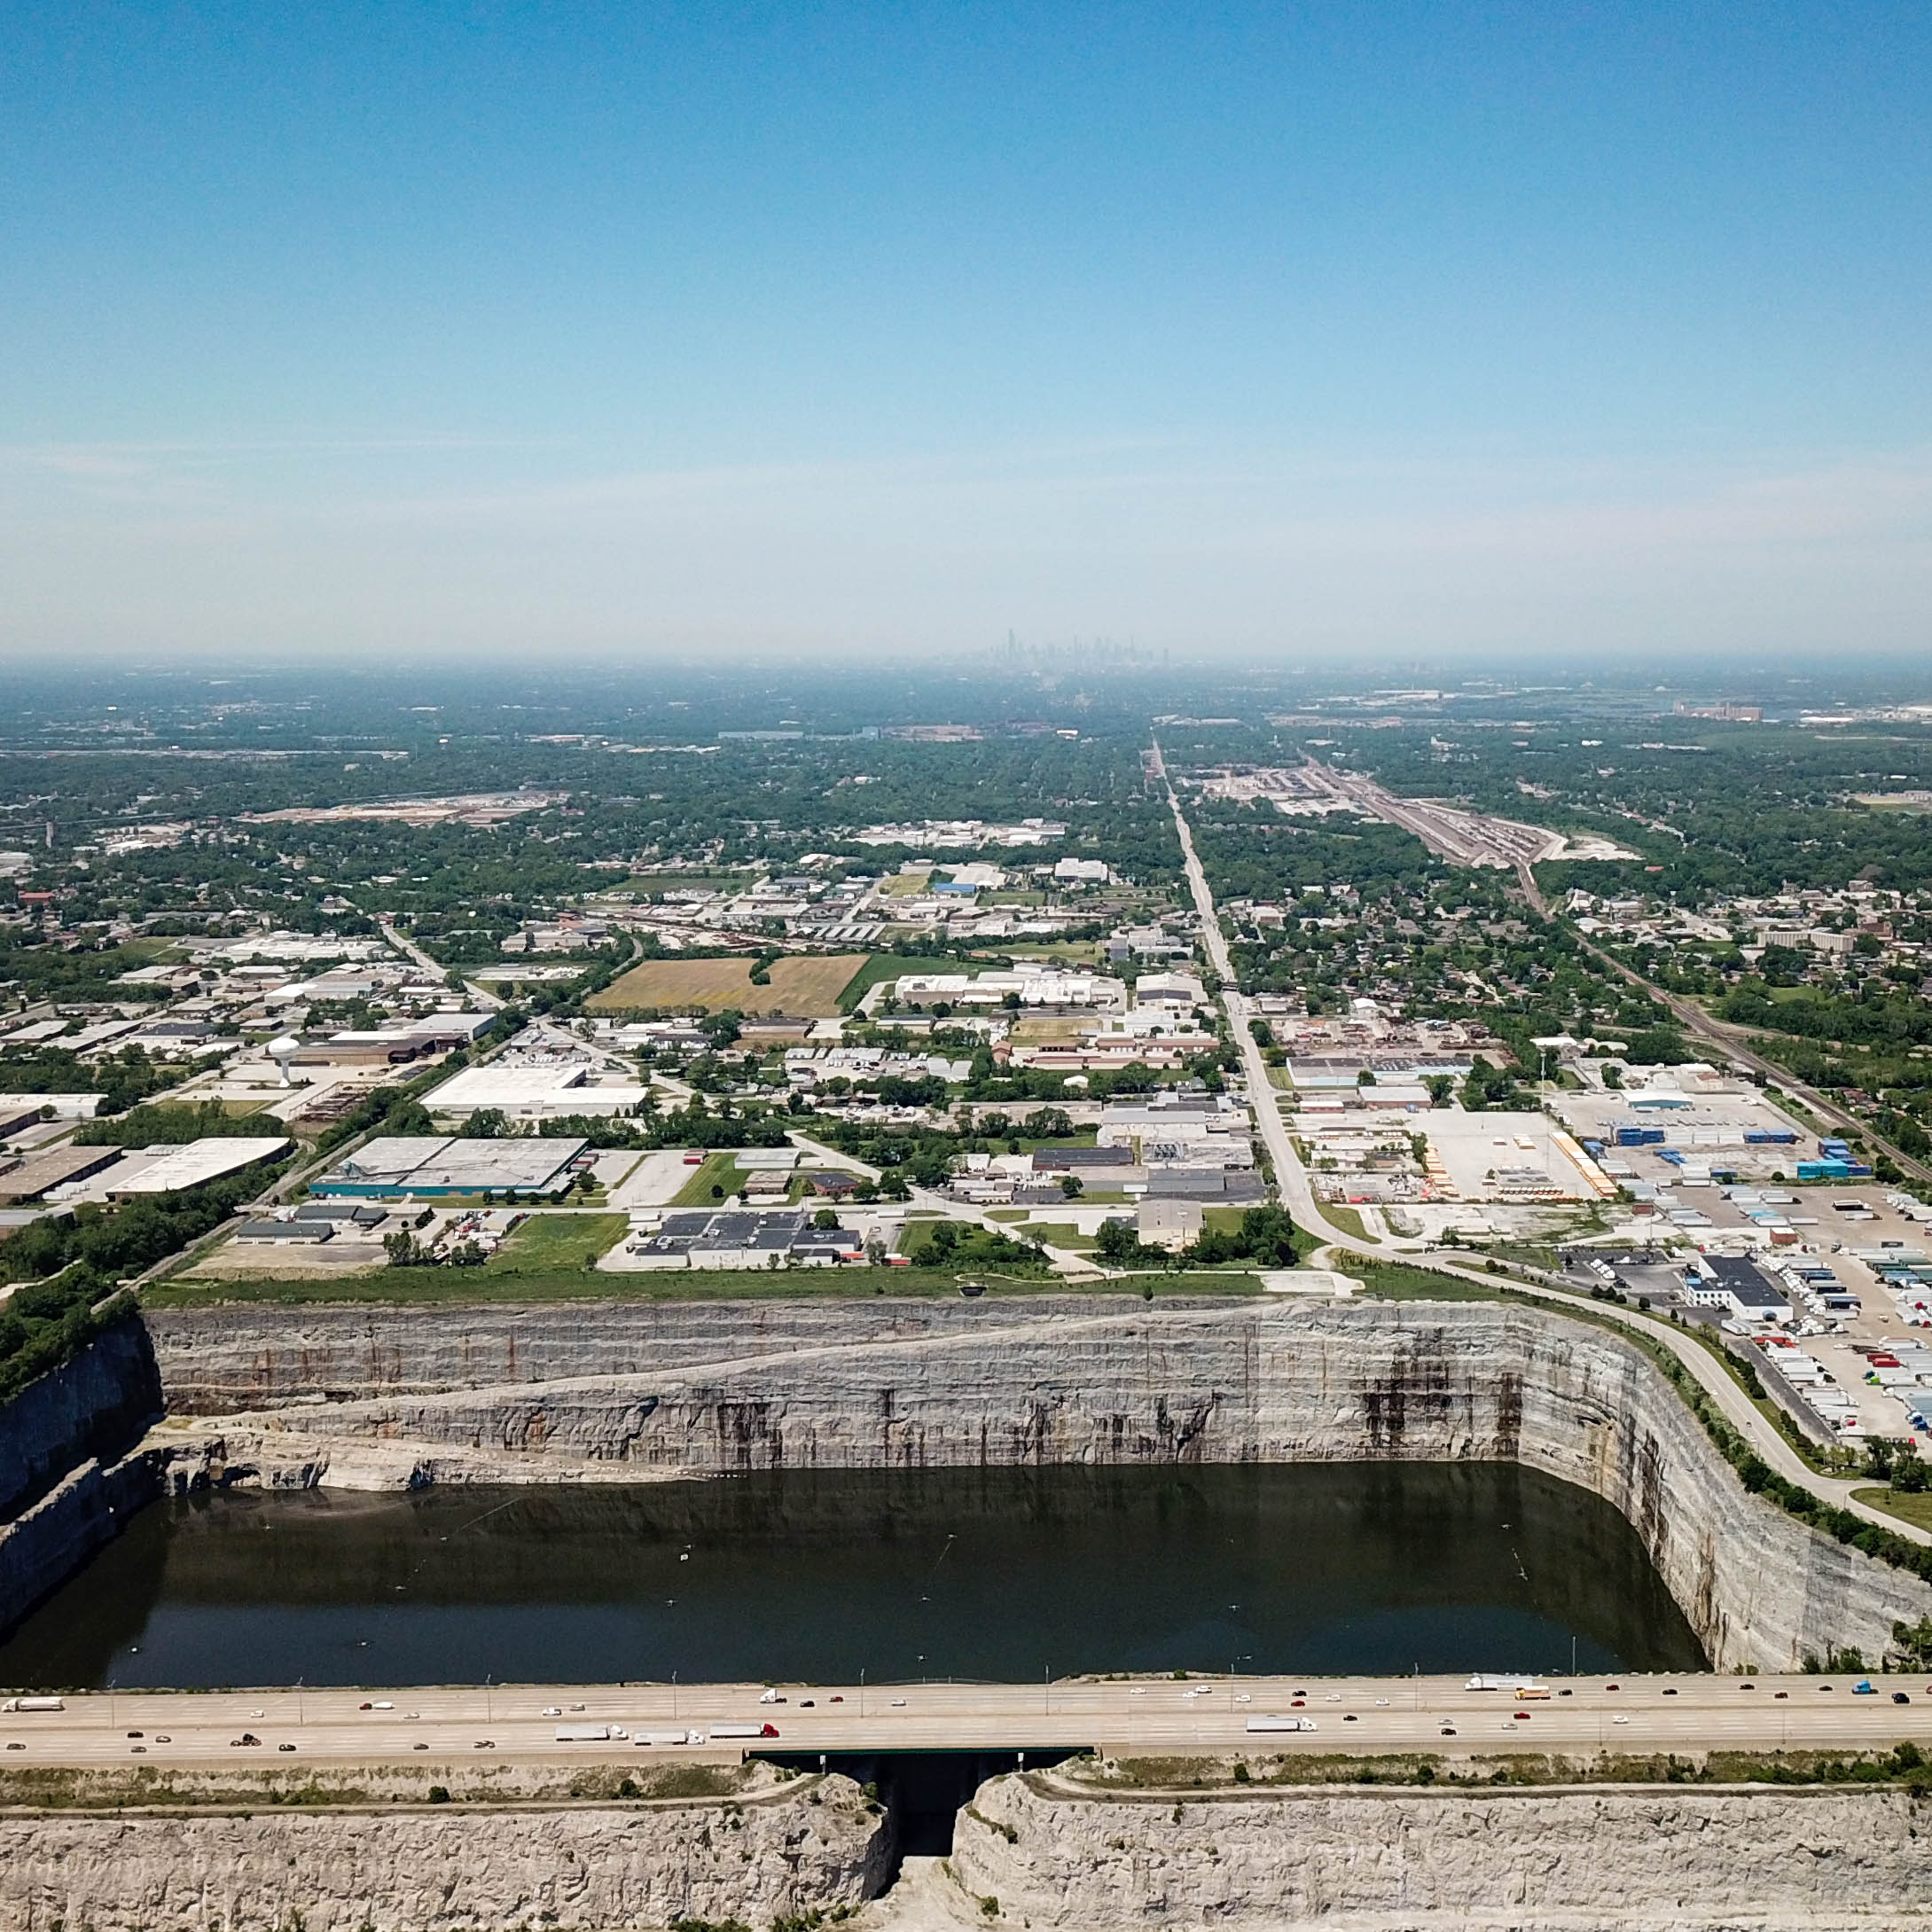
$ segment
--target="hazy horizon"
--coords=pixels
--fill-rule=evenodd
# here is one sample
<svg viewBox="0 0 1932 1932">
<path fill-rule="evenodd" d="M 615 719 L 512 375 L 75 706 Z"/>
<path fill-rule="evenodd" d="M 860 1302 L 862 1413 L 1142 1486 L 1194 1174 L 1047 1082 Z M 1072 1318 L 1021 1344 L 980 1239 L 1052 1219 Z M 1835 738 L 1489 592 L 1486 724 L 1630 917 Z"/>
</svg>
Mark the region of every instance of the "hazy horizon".
<svg viewBox="0 0 1932 1932">
<path fill-rule="evenodd" d="M 1925 651 L 1932 577 L 1932 252 L 1926 248 L 1932 20 L 1904 6 L 1686 18 L 1654 2 L 1599 14 L 1513 15 L 1466 4 L 1348 12 L 1240 4 L 1197 19 L 1148 6 L 462 9 L 439 4 L 11 9 L 0 29 L 0 148 L 7 176 L 0 340 L 0 648 L 8 662 L 211 661 L 948 660 L 1025 643 L 1096 639 L 1216 663 L 1612 662 L 1887 659 Z"/>
</svg>

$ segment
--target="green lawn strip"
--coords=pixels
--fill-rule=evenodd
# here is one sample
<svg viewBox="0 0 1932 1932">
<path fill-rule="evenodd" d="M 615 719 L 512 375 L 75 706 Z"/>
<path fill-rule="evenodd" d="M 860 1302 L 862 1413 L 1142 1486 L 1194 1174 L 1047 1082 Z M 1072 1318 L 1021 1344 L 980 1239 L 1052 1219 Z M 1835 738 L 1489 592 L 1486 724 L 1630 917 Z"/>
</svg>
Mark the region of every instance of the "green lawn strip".
<svg viewBox="0 0 1932 1932">
<path fill-rule="evenodd" d="M 1007 1277 L 989 1269 L 841 1268 L 728 1271 L 560 1271 L 552 1273 L 491 1273 L 486 1269 L 411 1268 L 340 1279 L 174 1280 L 143 1295 L 144 1303 L 157 1310 L 230 1304 L 364 1304 L 457 1306 L 574 1302 L 673 1303 L 736 1300 L 861 1300 L 880 1295 L 904 1298 L 957 1297 L 963 1279 L 984 1283 L 986 1299 L 1062 1295 L 1153 1297 L 1163 1300 L 1254 1295 L 1259 1288 L 1254 1273 L 1196 1271 L 1105 1278 Z"/>
<path fill-rule="evenodd" d="M 544 1274 L 588 1267 L 625 1236 L 629 1218 L 622 1214 L 534 1214 L 520 1224 L 484 1265 L 489 1274 Z"/>
<path fill-rule="evenodd" d="M 1932 1531 L 1932 1492 L 1900 1492 L 1881 1485 L 1858 1489 L 1852 1493 L 1855 1500 L 1894 1516 L 1921 1529 Z"/>
<path fill-rule="evenodd" d="M 1343 1268 L 1351 1278 L 1361 1279 L 1367 1293 L 1377 1299 L 1392 1300 L 1491 1301 L 1514 1299 L 1500 1282 L 1494 1285 L 1443 1274 L 1402 1263 L 1367 1260 L 1351 1255 L 1344 1258 Z"/>
<path fill-rule="evenodd" d="M 1918 1746 L 1908 1742 L 1831 1750 L 1747 1752 L 1691 1744 L 1684 1753 L 1627 1754 L 1607 1752 L 1576 1757 L 1528 1751 L 1474 1752 L 1461 1764 L 1430 1752 L 1357 1754 L 1269 1753 L 1255 1757 L 1153 1757 L 1074 1760 L 1059 1772 L 1088 1791 L 1155 1793 L 1184 1798 L 1186 1794 L 1310 1785 L 1422 1786 L 1445 1795 L 1458 1789 L 1479 1793 L 1501 1786 L 1681 1784 L 1725 1787 L 1899 1784 L 1918 1794 L 1932 1790 L 1932 1769 Z"/>
<path fill-rule="evenodd" d="M 671 1205 L 677 1208 L 698 1208 L 721 1205 L 723 1201 L 741 1191 L 747 1177 L 732 1153 L 722 1152 L 710 1154 L 677 1193 Z"/>
<path fill-rule="evenodd" d="M 1334 1228 L 1358 1240 L 1367 1240 L 1380 1239 L 1369 1233 L 1359 1213 L 1352 1208 L 1337 1204 L 1322 1203 L 1320 1209 L 1321 1216 Z"/>
<path fill-rule="evenodd" d="M 1093 1252 L 1097 1245 L 1095 1238 L 1080 1232 L 1076 1223 L 1044 1223 L 1034 1221 L 1027 1231 L 1051 1247 L 1069 1252 L 1084 1253 Z"/>
</svg>

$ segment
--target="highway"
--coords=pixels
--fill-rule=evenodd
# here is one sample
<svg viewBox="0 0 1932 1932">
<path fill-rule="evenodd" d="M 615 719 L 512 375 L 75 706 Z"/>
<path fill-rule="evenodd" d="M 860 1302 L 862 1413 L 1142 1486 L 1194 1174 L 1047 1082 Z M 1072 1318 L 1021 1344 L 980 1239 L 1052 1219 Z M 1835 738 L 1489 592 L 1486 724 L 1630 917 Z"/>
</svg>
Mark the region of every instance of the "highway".
<svg viewBox="0 0 1932 1932">
<path fill-rule="evenodd" d="M 1854 1676 L 1761 1678 L 1679 1675 L 1548 1679 L 1549 1700 L 1518 1703 L 1506 1692 L 1471 1692 L 1461 1677 L 1073 1680 L 1044 1684 L 790 1686 L 771 1704 L 758 1686 L 438 1687 L 383 1691 L 124 1692 L 68 1695 L 62 1711 L 0 1714 L 0 1762 L 12 1768 L 120 1764 L 246 1767 L 451 1761 L 638 1762 L 669 1755 L 737 1756 L 752 1750 L 847 1752 L 1096 1748 L 1113 1755 L 1415 1751 L 1485 1755 L 1505 1749 L 1576 1752 L 1889 1748 L 1905 1739 L 1932 1747 L 1932 1686 L 1924 1677 L 1873 1678 L 1874 1694 L 1854 1694 Z M 559 1726 L 621 1725 L 627 1737 L 559 1743 Z M 1249 1732 L 1250 1720 L 1264 1717 L 1310 1719 L 1311 1730 Z M 717 1738 L 713 1727 L 770 1724 L 776 1736 Z"/>
</svg>

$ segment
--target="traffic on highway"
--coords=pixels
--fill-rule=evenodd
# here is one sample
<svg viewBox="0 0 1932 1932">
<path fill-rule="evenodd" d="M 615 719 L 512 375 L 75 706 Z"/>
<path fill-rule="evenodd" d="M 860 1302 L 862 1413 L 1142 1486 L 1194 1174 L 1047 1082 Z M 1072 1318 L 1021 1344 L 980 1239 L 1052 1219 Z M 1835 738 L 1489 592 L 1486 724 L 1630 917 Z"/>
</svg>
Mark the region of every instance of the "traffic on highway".
<svg viewBox="0 0 1932 1932">
<path fill-rule="evenodd" d="M 1075 1680 L 1036 1685 L 665 1686 L 424 1687 L 372 1698 L 340 1690 L 90 1693 L 15 1698 L 0 1706 L 0 1762 L 41 1766 L 140 1762 L 199 1764 L 295 1758 L 349 1763 L 492 1752 L 528 1759 L 631 1757 L 637 1752 L 736 1758 L 768 1748 L 794 1751 L 1095 1748 L 1114 1755 L 1302 1750 L 1325 1752 L 1668 1751 L 1889 1748 L 1905 1739 L 1932 1746 L 1932 1684 L 1923 1677 L 1843 1675 L 1741 1678 L 1688 1675 L 1561 1679 L 1457 1678 Z"/>
</svg>

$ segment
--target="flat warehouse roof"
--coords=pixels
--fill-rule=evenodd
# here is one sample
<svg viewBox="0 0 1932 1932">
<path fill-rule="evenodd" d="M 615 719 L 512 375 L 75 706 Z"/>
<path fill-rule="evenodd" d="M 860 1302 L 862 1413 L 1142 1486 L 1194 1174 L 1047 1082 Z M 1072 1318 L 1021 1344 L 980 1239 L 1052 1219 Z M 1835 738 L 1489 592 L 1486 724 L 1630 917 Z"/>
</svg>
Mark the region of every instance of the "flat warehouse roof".
<svg viewBox="0 0 1932 1932">
<path fill-rule="evenodd" d="M 121 1150 L 112 1146 L 68 1146 L 30 1156 L 0 1177 L 0 1201 L 26 1200 L 71 1180 L 87 1177 L 119 1159 Z"/>
<path fill-rule="evenodd" d="M 437 1137 L 386 1137 L 365 1146 L 314 1184 L 317 1192 L 361 1193 L 544 1191 L 559 1184 L 569 1164 L 588 1145 L 582 1138 L 468 1138 Z"/>
<path fill-rule="evenodd" d="M 453 1136 L 383 1136 L 372 1139 L 343 1159 L 331 1174 L 356 1178 L 384 1178 L 407 1174 L 455 1144 Z"/>
<path fill-rule="evenodd" d="M 107 1177 L 111 1194 L 147 1194 L 166 1193 L 197 1185 L 273 1157 L 291 1145 L 286 1136 L 233 1138 L 212 1137 L 172 1148 L 118 1183 L 111 1173 Z"/>
<path fill-rule="evenodd" d="M 584 1084 L 591 1070 L 588 1064 L 580 1062 L 550 1066 L 486 1066 L 460 1071 L 425 1097 L 430 1107 L 474 1107 L 516 1105 L 569 1091 Z"/>
</svg>

